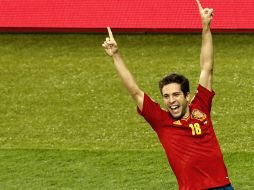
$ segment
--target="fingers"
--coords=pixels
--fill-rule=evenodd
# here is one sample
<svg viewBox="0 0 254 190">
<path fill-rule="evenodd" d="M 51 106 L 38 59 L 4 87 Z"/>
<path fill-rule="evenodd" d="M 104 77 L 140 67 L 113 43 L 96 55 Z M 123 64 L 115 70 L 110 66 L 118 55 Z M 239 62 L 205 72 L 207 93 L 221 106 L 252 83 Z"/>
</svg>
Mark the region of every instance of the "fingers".
<svg viewBox="0 0 254 190">
<path fill-rule="evenodd" d="M 209 9 L 208 14 L 209 17 L 212 18 L 213 18 L 213 9 Z"/>
<path fill-rule="evenodd" d="M 105 41 L 106 44 L 111 45 L 116 45 L 116 43 L 114 39 L 112 41 L 112 39 L 107 37 Z"/>
<path fill-rule="evenodd" d="M 105 41 L 102 45 L 102 47 L 104 47 L 106 49 L 110 49 L 111 48 L 113 44 L 109 44 L 106 42 Z"/>
<path fill-rule="evenodd" d="M 208 8 L 204 8 L 204 10 L 199 0 L 196 0 L 196 1 L 198 5 L 198 7 L 200 11 L 200 14 L 202 12 L 209 15 L 210 17 L 212 15 L 213 17 L 213 9 Z"/>
<path fill-rule="evenodd" d="M 211 15 L 213 14 L 213 9 L 209 9 L 208 14 Z"/>
<path fill-rule="evenodd" d="M 198 5 L 199 10 L 202 11 L 203 9 L 201 4 L 199 0 L 196 0 L 196 1 Z"/>
<path fill-rule="evenodd" d="M 112 47 L 112 46 L 116 46 L 117 45 L 115 41 L 110 39 L 110 38 L 107 37 L 103 44 L 101 45 L 105 48 L 108 49 Z"/>
<path fill-rule="evenodd" d="M 106 48 L 107 49 L 110 47 L 108 45 L 105 41 L 102 45 L 102 47 Z"/>
<path fill-rule="evenodd" d="M 204 14 L 208 15 L 209 17 L 212 16 L 213 16 L 213 9 L 211 8 L 212 9 L 208 8 L 206 8 L 203 10 Z"/>
<path fill-rule="evenodd" d="M 111 27 L 107 27 L 108 32 L 109 36 L 109 38 L 113 40 L 114 39 L 113 34 L 110 28 Z"/>
<path fill-rule="evenodd" d="M 107 37 L 105 41 L 105 42 L 109 44 L 110 42 L 110 38 Z"/>
<path fill-rule="evenodd" d="M 110 27 L 107 27 L 109 37 L 107 37 L 102 45 L 102 46 L 111 57 L 113 54 L 114 53 L 118 52 L 116 51 L 118 50 L 116 41 L 115 41 L 111 30 Z"/>
</svg>

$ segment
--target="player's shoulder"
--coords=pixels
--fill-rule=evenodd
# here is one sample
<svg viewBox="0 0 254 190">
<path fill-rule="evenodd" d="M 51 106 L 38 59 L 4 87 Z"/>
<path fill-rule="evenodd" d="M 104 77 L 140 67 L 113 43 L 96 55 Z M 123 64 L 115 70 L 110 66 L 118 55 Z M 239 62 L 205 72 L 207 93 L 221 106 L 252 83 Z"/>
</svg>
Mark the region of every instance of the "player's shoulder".
<svg viewBox="0 0 254 190">
<path fill-rule="evenodd" d="M 191 100 L 190 103 L 194 101 L 197 97 L 208 98 L 212 98 L 215 94 L 214 90 L 206 88 L 199 84 L 194 95 Z"/>
</svg>

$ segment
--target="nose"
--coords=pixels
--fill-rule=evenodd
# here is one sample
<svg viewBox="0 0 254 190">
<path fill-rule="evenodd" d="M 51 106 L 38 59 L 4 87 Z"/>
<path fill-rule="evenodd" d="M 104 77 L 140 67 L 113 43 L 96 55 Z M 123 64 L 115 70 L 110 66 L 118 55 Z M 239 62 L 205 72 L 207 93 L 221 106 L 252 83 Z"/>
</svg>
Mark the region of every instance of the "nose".
<svg viewBox="0 0 254 190">
<path fill-rule="evenodd" d="M 169 99 L 169 103 L 172 104 L 176 101 L 175 100 L 173 96 L 170 96 Z"/>
</svg>

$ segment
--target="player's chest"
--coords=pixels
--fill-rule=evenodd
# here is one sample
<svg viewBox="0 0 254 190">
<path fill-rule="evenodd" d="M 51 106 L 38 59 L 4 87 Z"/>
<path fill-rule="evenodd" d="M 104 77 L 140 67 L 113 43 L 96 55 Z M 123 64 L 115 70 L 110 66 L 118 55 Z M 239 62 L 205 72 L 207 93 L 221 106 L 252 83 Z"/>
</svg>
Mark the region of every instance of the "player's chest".
<svg viewBox="0 0 254 190">
<path fill-rule="evenodd" d="M 170 121 L 171 120 L 166 121 L 163 124 L 161 128 L 162 133 L 165 133 L 166 135 L 173 136 L 171 135 L 178 136 L 185 136 L 200 137 L 205 135 L 209 133 L 211 128 L 212 128 L 212 124 L 210 118 L 204 113 L 197 109 L 193 109 L 195 110 L 192 110 L 189 117 L 185 119 L 176 120 Z"/>
</svg>

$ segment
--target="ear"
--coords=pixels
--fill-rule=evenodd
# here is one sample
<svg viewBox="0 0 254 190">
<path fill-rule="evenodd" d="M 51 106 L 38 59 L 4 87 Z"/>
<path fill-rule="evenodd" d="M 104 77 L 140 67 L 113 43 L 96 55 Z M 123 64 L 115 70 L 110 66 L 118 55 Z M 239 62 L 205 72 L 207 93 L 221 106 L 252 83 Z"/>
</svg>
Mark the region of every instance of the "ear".
<svg viewBox="0 0 254 190">
<path fill-rule="evenodd" d="M 186 99 L 189 103 L 190 99 L 190 95 L 189 91 L 186 95 Z"/>
</svg>

